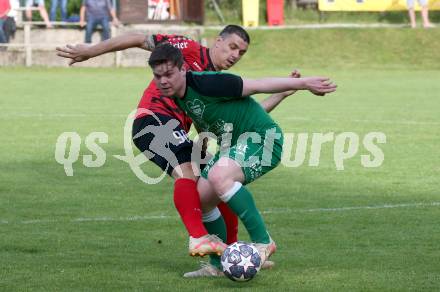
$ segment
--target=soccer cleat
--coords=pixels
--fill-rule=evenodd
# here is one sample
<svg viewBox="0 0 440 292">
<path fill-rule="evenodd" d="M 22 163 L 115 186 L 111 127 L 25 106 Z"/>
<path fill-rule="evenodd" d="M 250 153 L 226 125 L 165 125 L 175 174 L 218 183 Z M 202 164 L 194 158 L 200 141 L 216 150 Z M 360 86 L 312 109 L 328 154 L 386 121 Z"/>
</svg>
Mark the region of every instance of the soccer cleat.
<svg viewBox="0 0 440 292">
<path fill-rule="evenodd" d="M 264 270 L 268 270 L 272 269 L 275 265 L 275 262 L 273 261 L 267 260 L 261 265 L 261 269 Z"/>
<path fill-rule="evenodd" d="M 224 276 L 223 272 L 221 271 L 216 267 L 210 264 L 205 262 L 201 262 L 201 268 L 195 271 L 185 273 L 182 277 L 189 278 L 209 277 L 220 277 Z"/>
<path fill-rule="evenodd" d="M 223 252 L 227 246 L 220 238 L 215 235 L 209 234 L 199 238 L 195 238 L 190 235 L 189 244 L 189 254 L 192 256 L 203 256 L 211 254 L 216 254 L 220 256 Z"/>
<path fill-rule="evenodd" d="M 195 271 L 185 273 L 182 277 L 189 278 L 211 277 L 220 277 L 225 276 L 223 272 L 221 271 L 216 267 L 206 262 L 201 262 L 201 268 Z M 261 267 L 261 269 L 272 269 L 276 263 L 272 262 L 274 261 L 266 260 Z"/>
<path fill-rule="evenodd" d="M 255 245 L 259 252 L 262 262 L 261 266 L 263 266 L 267 260 L 276 250 L 276 245 L 274 241 L 270 237 L 270 241 L 268 244 L 260 243 L 255 243 Z"/>
</svg>

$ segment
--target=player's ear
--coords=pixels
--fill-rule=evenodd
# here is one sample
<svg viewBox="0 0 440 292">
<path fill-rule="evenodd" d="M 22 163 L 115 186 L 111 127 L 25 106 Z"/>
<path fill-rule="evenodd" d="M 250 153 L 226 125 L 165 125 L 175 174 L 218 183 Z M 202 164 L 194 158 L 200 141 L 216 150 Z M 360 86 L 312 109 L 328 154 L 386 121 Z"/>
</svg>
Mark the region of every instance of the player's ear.
<svg viewBox="0 0 440 292">
<path fill-rule="evenodd" d="M 223 38 L 221 36 L 217 36 L 215 40 L 215 45 L 217 46 L 222 40 L 223 42 Z"/>
<path fill-rule="evenodd" d="M 184 76 L 186 75 L 186 68 L 185 70 L 184 66 L 182 66 L 179 71 L 180 71 L 181 75 Z"/>
</svg>

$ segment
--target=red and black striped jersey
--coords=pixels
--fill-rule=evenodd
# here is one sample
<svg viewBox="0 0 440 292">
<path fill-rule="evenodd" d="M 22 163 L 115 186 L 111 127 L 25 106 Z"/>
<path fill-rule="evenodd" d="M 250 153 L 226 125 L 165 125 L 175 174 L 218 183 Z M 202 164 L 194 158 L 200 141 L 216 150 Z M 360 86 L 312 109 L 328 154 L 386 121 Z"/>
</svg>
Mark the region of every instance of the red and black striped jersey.
<svg viewBox="0 0 440 292">
<path fill-rule="evenodd" d="M 184 65 L 188 71 L 216 71 L 209 56 L 209 49 L 203 46 L 194 40 L 178 35 L 169 35 L 155 34 L 153 38 L 155 45 L 159 44 L 163 42 L 168 42 L 181 51 L 184 59 Z M 147 109 L 153 112 L 169 116 L 178 120 L 186 131 L 189 131 L 192 121 L 176 104 L 172 98 L 163 96 L 152 80 L 147 88 L 146 88 L 137 108 L 140 109 Z M 138 113 L 136 119 L 147 114 Z"/>
</svg>

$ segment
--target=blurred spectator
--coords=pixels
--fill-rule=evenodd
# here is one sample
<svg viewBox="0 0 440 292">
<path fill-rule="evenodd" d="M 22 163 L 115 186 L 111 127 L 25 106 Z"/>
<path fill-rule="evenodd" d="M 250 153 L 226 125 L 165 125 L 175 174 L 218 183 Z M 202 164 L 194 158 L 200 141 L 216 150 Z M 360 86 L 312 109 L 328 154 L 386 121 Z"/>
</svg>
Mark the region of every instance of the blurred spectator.
<svg viewBox="0 0 440 292">
<path fill-rule="evenodd" d="M 55 21 L 56 19 L 56 13 L 59 2 L 60 4 L 61 16 L 61 20 L 63 21 L 67 21 L 67 1 L 69 0 L 51 0 L 50 15 L 50 19 L 51 21 Z"/>
<path fill-rule="evenodd" d="M 9 10 L 8 16 L 14 19 L 14 21 L 17 21 L 18 19 L 18 14 L 20 13 L 22 13 L 17 10 L 18 9 L 20 8 L 20 1 L 18 0 L 10 0 L 9 2 L 11 7 L 10 12 Z"/>
<path fill-rule="evenodd" d="M 117 26 L 119 25 L 119 21 L 116 16 L 116 11 L 114 7 L 109 0 L 83 0 L 80 12 L 80 26 L 83 27 L 85 26 L 85 19 L 87 19 L 85 39 L 85 43 L 91 43 L 92 34 L 97 25 L 101 25 L 102 29 L 101 40 L 105 40 L 110 38 L 110 16 L 112 17 L 112 21 L 113 25 Z"/>
<path fill-rule="evenodd" d="M 14 18 L 10 16 L 11 11 L 12 11 L 15 6 L 13 5 L 17 4 L 12 2 L 15 0 L 0 0 L 0 43 L 8 43 L 10 39 L 10 38 L 15 36 L 16 28 L 16 23 Z M 0 47 L 0 50 L 5 50 L 8 48 L 4 47 Z"/>
<path fill-rule="evenodd" d="M 52 24 L 50 23 L 47 11 L 45 7 L 45 5 L 44 0 L 26 0 L 26 18 L 30 21 L 32 21 L 32 12 L 31 7 L 38 7 L 39 12 L 41 17 L 45 23 L 47 27 L 48 28 L 52 28 Z"/>
<path fill-rule="evenodd" d="M 7 39 L 3 28 L 7 17 L 7 15 L 11 7 L 9 1 L 10 0 L 0 0 L 0 43 L 7 43 Z M 0 50 L 4 50 L 5 49 L 4 47 L 0 47 Z"/>
<path fill-rule="evenodd" d="M 423 22 L 423 27 L 426 28 L 430 28 L 434 27 L 434 25 L 430 23 L 429 19 L 428 10 L 428 0 L 418 0 L 419 4 L 422 7 L 421 14 Z M 411 26 L 412 28 L 416 28 L 416 19 L 414 6 L 415 2 L 415 0 L 407 0 L 407 4 L 408 10 Z"/>
</svg>

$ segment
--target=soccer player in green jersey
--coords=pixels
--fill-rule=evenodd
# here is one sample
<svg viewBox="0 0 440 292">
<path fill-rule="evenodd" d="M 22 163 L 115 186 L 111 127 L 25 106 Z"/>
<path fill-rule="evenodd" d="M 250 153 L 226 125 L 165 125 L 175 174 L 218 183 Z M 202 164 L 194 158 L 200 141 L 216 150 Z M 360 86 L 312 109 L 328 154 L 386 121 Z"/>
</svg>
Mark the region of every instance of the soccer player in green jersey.
<svg viewBox="0 0 440 292">
<path fill-rule="evenodd" d="M 153 69 L 154 79 L 158 87 L 165 96 L 173 97 L 177 103 L 193 121 L 198 128 L 215 136 L 220 148 L 204 170 L 198 182 L 198 188 L 201 198 L 204 221 L 209 232 L 225 240 L 226 235 L 224 222 L 216 206 L 223 200 L 241 220 L 259 251 L 263 262 L 277 249 L 268 232 L 251 194 L 244 186 L 273 169 L 280 163 L 283 140 L 282 130 L 250 95 L 258 93 L 274 93 L 292 90 L 308 90 L 317 95 L 322 95 L 336 91 L 336 86 L 327 78 L 320 77 L 298 78 L 265 78 L 257 80 L 245 79 L 231 74 L 206 72 L 187 72 L 183 66 L 183 59 L 179 50 L 168 44 L 156 46 L 149 59 L 149 65 Z"/>
</svg>

